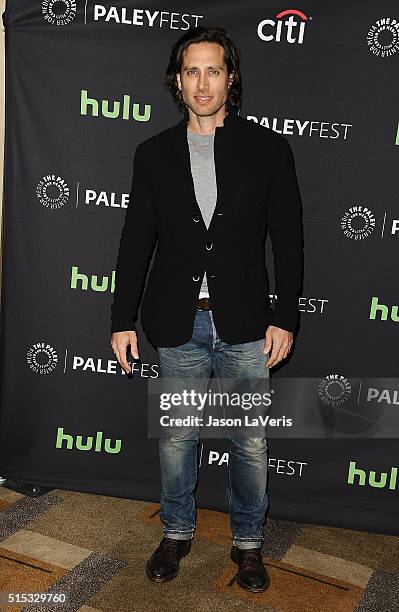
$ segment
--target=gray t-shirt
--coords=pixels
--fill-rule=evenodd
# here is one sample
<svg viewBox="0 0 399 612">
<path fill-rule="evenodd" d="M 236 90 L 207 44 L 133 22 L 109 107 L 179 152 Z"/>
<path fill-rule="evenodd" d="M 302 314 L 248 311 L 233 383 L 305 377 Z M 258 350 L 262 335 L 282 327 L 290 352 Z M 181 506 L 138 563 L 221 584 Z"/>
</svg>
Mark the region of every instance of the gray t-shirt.
<svg viewBox="0 0 399 612">
<path fill-rule="evenodd" d="M 208 228 L 215 208 L 217 196 L 217 190 L 214 159 L 214 140 L 215 132 L 205 135 L 194 133 L 187 129 L 187 138 L 190 152 L 191 170 L 195 191 L 196 198 L 202 214 L 206 227 Z M 200 290 L 199 297 L 209 297 L 206 274 L 205 271 Z"/>
</svg>

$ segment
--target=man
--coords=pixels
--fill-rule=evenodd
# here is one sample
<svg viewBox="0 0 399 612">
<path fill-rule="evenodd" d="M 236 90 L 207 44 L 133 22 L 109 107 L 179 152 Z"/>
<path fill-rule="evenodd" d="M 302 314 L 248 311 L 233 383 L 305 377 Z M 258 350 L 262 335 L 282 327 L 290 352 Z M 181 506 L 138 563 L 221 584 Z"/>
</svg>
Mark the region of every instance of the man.
<svg viewBox="0 0 399 612">
<path fill-rule="evenodd" d="M 238 49 L 223 28 L 198 27 L 188 31 L 173 46 L 165 81 L 184 116 L 180 122 L 141 143 L 136 149 L 130 202 L 120 240 L 112 317 L 112 347 L 119 362 L 126 372 L 131 372 L 126 353 L 128 346 L 134 359 L 139 359 L 136 325 L 148 264 L 157 243 L 157 249 L 144 293 L 141 311 L 141 323 L 146 336 L 159 352 L 161 378 L 179 380 L 182 389 L 191 380 L 207 380 L 213 370 L 221 380 L 232 378 L 268 379 L 270 369 L 289 355 L 298 321 L 298 308 L 303 264 L 301 202 L 291 147 L 284 136 L 239 116 L 242 89 Z M 258 437 L 248 437 L 239 433 L 229 436 L 230 452 L 228 490 L 232 539 L 231 558 L 238 566 L 236 580 L 241 587 L 254 592 L 267 590 L 269 578 L 262 560 L 263 526 L 267 507 L 267 442 L 264 433 Z M 162 483 L 160 518 L 164 524 L 162 541 L 147 562 L 147 576 L 157 582 L 169 580 L 178 575 L 180 559 L 190 552 L 195 526 L 194 488 L 196 484 L 198 428 L 192 427 L 177 433 L 176 429 L 160 436 L 159 447 Z M 271 238 L 274 258 L 277 301 L 273 310 L 270 303 L 268 277 L 265 265 L 265 241 L 268 229 Z"/>
</svg>

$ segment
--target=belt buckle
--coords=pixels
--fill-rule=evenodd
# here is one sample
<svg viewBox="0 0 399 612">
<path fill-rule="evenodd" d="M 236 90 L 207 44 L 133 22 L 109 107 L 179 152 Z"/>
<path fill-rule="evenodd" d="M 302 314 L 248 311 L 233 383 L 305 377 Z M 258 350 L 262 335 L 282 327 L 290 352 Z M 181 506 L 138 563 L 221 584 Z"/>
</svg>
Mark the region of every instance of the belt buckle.
<svg viewBox="0 0 399 612">
<path fill-rule="evenodd" d="M 205 297 L 198 299 L 197 309 L 200 310 L 209 310 L 211 309 L 210 300 L 209 298 Z"/>
</svg>

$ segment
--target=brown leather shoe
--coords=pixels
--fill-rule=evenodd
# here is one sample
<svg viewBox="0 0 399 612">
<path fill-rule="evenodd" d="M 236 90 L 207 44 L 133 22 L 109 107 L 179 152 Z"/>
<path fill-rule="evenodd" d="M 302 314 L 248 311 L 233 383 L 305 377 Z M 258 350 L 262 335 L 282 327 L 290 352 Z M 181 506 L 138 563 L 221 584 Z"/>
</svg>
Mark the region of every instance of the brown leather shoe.
<svg viewBox="0 0 399 612">
<path fill-rule="evenodd" d="M 231 551 L 231 558 L 238 566 L 238 570 L 231 583 L 236 579 L 237 583 L 243 588 L 252 592 L 260 592 L 264 591 L 269 587 L 270 579 L 266 569 L 263 563 L 261 549 L 259 548 L 241 549 L 233 544 Z"/>
<path fill-rule="evenodd" d="M 152 580 L 156 582 L 163 582 L 171 580 L 178 575 L 180 561 L 184 556 L 188 555 L 191 549 L 192 540 L 182 540 L 163 537 L 158 547 L 151 556 L 147 562 L 146 567 L 147 576 Z"/>
</svg>

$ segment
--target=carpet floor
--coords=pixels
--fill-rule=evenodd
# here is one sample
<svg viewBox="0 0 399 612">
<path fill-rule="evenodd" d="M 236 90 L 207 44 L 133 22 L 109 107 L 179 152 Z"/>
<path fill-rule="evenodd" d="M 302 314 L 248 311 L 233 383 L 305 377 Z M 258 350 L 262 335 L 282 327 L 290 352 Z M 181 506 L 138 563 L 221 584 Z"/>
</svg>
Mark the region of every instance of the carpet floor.
<svg viewBox="0 0 399 612">
<path fill-rule="evenodd" d="M 175 580 L 162 584 L 152 583 L 145 574 L 145 562 L 161 540 L 162 523 L 159 518 L 159 504 L 55 489 L 38 498 L 31 498 L 0 485 L 0 591 L 2 595 L 0 610 L 15 612 L 19 610 L 39 612 L 50 610 L 93 612 L 99 611 L 198 612 L 262 611 L 291 612 L 399 612 L 399 537 L 268 518 L 265 528 L 264 561 L 270 576 L 270 587 L 265 593 L 255 594 L 246 592 L 235 582 L 230 586 L 236 567 L 229 557 L 231 542 L 228 514 L 198 508 L 196 533 L 191 552 L 181 562 L 179 575 Z M 66 604 L 59 605 L 55 602 L 6 604 L 4 592 L 65 594 Z"/>
</svg>

